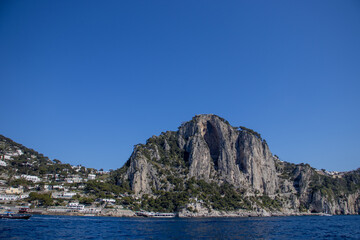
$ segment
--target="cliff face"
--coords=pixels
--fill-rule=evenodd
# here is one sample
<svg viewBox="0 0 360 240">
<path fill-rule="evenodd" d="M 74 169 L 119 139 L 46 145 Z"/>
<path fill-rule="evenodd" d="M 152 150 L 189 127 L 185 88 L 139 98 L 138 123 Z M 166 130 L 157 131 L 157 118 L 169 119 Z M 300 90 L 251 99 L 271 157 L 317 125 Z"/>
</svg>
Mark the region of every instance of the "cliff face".
<svg viewBox="0 0 360 240">
<path fill-rule="evenodd" d="M 189 155 L 189 167 L 190 177 L 193 176 L 198 179 L 202 178 L 206 180 L 212 179 L 215 175 L 218 180 L 227 182 L 239 188 L 244 188 L 268 194 L 274 194 L 277 184 L 276 172 L 275 165 L 267 144 L 258 137 L 246 131 L 240 131 L 232 127 L 222 119 L 214 115 L 200 115 L 192 121 L 185 124 L 179 129 L 178 136 L 180 148 L 184 149 Z"/>
<path fill-rule="evenodd" d="M 280 211 L 296 211 L 323 212 L 335 214 L 359 213 L 359 182 L 353 181 L 354 188 L 350 191 L 339 188 L 335 190 L 331 188 L 332 184 L 336 184 L 330 176 L 321 175 L 308 165 L 298 165 L 282 162 L 272 155 L 266 142 L 258 133 L 244 127 L 238 128 L 233 127 L 225 120 L 215 115 L 197 115 L 192 120 L 181 125 L 177 132 L 167 132 L 149 139 L 146 144 L 136 145 L 127 165 L 122 168 L 123 174 L 119 181 L 129 181 L 131 188 L 136 195 L 150 194 L 155 196 L 161 191 L 175 192 L 184 191 L 189 185 L 188 181 L 204 181 L 208 184 L 214 184 L 218 186 L 229 184 L 241 194 L 241 199 L 239 203 L 251 205 L 250 209 L 264 209 L 268 203 Z M 329 185 L 325 191 L 321 186 L 325 182 Z M 261 197 L 262 201 L 257 200 Z"/>
<path fill-rule="evenodd" d="M 238 188 L 244 188 L 256 192 L 270 195 L 274 194 L 278 185 L 274 160 L 270 151 L 265 141 L 254 135 L 246 131 L 240 131 L 232 127 L 222 119 L 215 115 L 201 115 L 196 117 L 191 121 L 184 124 L 179 129 L 177 133 L 167 133 L 162 145 L 150 144 L 136 147 L 130 159 L 130 167 L 127 172 L 128 179 L 130 180 L 130 184 L 135 193 L 150 193 L 153 186 L 158 186 L 158 176 L 160 175 L 153 166 L 155 162 L 161 162 L 162 157 L 159 152 L 158 148 L 162 148 L 166 155 L 170 150 L 169 141 L 169 135 L 177 136 L 174 144 L 183 154 L 183 159 L 186 163 L 189 173 L 184 177 L 188 178 L 203 179 L 206 181 L 214 180 L 219 183 L 226 182 L 231 184 Z"/>
</svg>

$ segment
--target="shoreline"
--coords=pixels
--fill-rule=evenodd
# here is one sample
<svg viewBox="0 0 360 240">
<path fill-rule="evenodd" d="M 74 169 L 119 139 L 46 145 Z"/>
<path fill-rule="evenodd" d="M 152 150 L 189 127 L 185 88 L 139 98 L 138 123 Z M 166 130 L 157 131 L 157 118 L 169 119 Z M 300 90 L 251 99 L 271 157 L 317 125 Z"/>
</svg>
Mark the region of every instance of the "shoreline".
<svg viewBox="0 0 360 240">
<path fill-rule="evenodd" d="M 318 213 L 304 212 L 292 211 L 289 209 L 283 209 L 284 211 L 279 210 L 273 211 L 262 209 L 258 209 L 254 211 L 250 210 L 241 209 L 234 211 L 226 211 L 212 210 L 205 208 L 197 208 L 199 209 L 195 212 L 184 209 L 178 212 L 174 212 L 176 218 L 224 218 L 239 217 L 243 218 L 250 217 L 275 217 L 298 216 L 320 216 L 353 215 L 360 215 L 360 213 L 350 214 L 336 214 Z M 131 210 L 123 208 L 108 208 L 89 211 L 78 210 L 51 208 L 38 208 L 34 208 L 27 210 L 29 211 L 22 214 L 41 215 L 70 216 L 107 217 L 116 217 L 151 218 L 159 218 L 150 216 L 149 217 L 143 216 L 138 216 L 136 211 Z M 3 205 L 1 212 L 10 211 L 16 213 L 20 210 L 19 206 L 10 206 L 4 207 Z"/>
<path fill-rule="evenodd" d="M 213 214 L 189 214 L 176 213 L 176 218 L 235 218 L 240 218 L 263 217 L 280 217 L 303 216 L 336 216 L 355 215 L 359 214 L 351 214 L 333 215 L 322 213 L 291 213 L 269 212 L 265 213 L 267 214 L 256 212 L 248 213 L 244 214 L 229 212 L 223 212 L 220 214 L 217 213 Z M 93 214 L 89 213 L 71 212 L 52 212 L 46 211 L 33 213 L 29 212 L 28 214 L 35 215 L 43 215 L 66 216 L 72 216 L 95 217 L 116 217 L 120 218 L 124 217 L 135 218 L 153 218 L 151 217 L 145 217 L 137 216 L 132 210 L 126 210 L 130 212 L 125 214 L 123 213 L 110 212 L 106 213 L 101 213 Z"/>
</svg>

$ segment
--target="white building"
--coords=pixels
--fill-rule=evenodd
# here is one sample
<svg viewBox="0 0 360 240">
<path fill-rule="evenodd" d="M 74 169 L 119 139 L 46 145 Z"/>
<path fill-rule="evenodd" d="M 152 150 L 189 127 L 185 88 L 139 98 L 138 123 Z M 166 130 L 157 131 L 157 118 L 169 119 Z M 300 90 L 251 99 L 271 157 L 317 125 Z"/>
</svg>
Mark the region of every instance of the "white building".
<svg viewBox="0 0 360 240">
<path fill-rule="evenodd" d="M 64 207 L 50 207 L 52 208 L 48 208 L 47 211 L 52 212 L 56 212 L 61 213 L 68 212 L 69 210 L 68 208 Z"/>
<path fill-rule="evenodd" d="M 117 201 L 114 199 L 101 199 L 101 201 L 109 203 L 114 203 Z"/>
<path fill-rule="evenodd" d="M 13 152 L 7 152 L 5 156 L 16 157 L 21 155 L 24 153 L 22 151 L 18 149 L 19 150 L 17 150 Z"/>
<path fill-rule="evenodd" d="M 27 179 L 25 180 L 31 181 L 37 183 L 35 182 L 40 182 L 41 180 L 39 177 L 35 176 L 22 174 L 21 177 L 22 178 Z"/>
<path fill-rule="evenodd" d="M 6 167 L 7 165 L 8 164 L 4 161 L 0 160 L 0 166 Z"/>
<path fill-rule="evenodd" d="M 96 176 L 95 174 L 89 174 L 88 176 L 88 180 L 95 180 Z"/>
<path fill-rule="evenodd" d="M 77 194 L 78 193 L 72 192 L 65 192 L 64 194 L 63 192 L 63 197 L 66 198 L 71 198 Z"/>
<path fill-rule="evenodd" d="M 78 193 L 70 192 L 54 192 L 53 194 L 52 192 L 52 197 L 55 198 L 61 198 L 70 199 Z"/>
<path fill-rule="evenodd" d="M 65 181 L 68 183 L 79 183 L 83 181 L 83 177 L 82 179 L 81 177 L 76 175 L 76 176 L 71 177 L 67 178 L 65 178 Z"/>
<path fill-rule="evenodd" d="M 73 183 L 75 182 L 71 179 L 73 178 L 65 178 L 66 183 Z"/>
<path fill-rule="evenodd" d="M 25 193 L 27 194 L 21 194 L 19 198 L 22 199 L 28 198 L 29 196 L 29 194 Z"/>
<path fill-rule="evenodd" d="M 80 204 L 77 202 L 73 202 L 68 204 L 68 208 L 72 210 L 80 210 L 78 211 L 84 210 L 85 206 L 86 205 Z"/>
<path fill-rule="evenodd" d="M 94 214 L 96 214 L 100 212 L 102 211 L 98 208 L 93 208 L 95 207 L 86 208 L 86 207 L 82 210 L 79 210 L 83 213 Z"/>
<path fill-rule="evenodd" d="M 19 199 L 19 196 L 15 195 L 13 195 L 1 194 L 0 196 L 0 200 L 5 201 L 15 201 Z"/>
<path fill-rule="evenodd" d="M 54 190 L 64 190 L 64 186 L 60 185 L 53 185 L 52 188 Z"/>
<path fill-rule="evenodd" d="M 21 187 L 17 188 L 10 187 L 5 190 L 6 194 L 19 194 L 23 193 L 23 189 Z"/>
<path fill-rule="evenodd" d="M 45 191 L 49 191 L 52 190 L 52 186 L 47 184 L 44 184 L 43 188 Z"/>
</svg>

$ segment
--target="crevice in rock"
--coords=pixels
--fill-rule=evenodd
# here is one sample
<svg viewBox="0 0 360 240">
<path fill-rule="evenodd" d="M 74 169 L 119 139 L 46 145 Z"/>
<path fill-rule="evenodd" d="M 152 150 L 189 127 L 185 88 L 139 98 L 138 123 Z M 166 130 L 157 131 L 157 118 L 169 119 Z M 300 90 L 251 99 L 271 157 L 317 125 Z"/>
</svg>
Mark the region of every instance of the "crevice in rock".
<svg viewBox="0 0 360 240">
<path fill-rule="evenodd" d="M 248 172 L 245 161 L 246 161 L 246 157 L 244 153 L 244 145 L 239 136 L 237 143 L 236 141 L 236 145 L 237 152 L 236 159 L 236 164 L 238 164 L 240 172 L 246 173 Z"/>
<path fill-rule="evenodd" d="M 190 153 L 187 151 L 185 151 L 184 154 L 184 160 L 187 166 L 188 166 L 191 164 L 189 163 Z"/>
<path fill-rule="evenodd" d="M 211 157 L 214 163 L 214 166 L 217 171 L 218 167 L 218 159 L 220 154 L 219 137 L 216 129 L 208 120 L 207 124 L 206 129 L 207 130 L 204 136 L 204 138 L 209 148 Z"/>
</svg>

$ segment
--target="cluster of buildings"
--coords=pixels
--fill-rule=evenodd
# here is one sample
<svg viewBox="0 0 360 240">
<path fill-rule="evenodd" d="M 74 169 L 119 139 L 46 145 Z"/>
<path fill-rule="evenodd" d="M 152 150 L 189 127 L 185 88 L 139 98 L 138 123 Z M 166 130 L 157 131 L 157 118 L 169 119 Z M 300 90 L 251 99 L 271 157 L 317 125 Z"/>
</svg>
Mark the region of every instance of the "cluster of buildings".
<svg viewBox="0 0 360 240">
<path fill-rule="evenodd" d="M 95 171 L 95 172 L 87 174 L 80 172 L 81 166 L 71 166 L 78 174 L 45 174 L 41 175 L 41 177 L 33 175 L 23 174 L 16 175 L 12 177 L 13 180 L 22 179 L 27 181 L 32 184 L 27 184 L 23 186 L 14 187 L 5 180 L 4 179 L 8 179 L 9 176 L 4 176 L 3 175 L 3 180 L 0 180 L 0 203 L 16 201 L 23 200 L 29 197 L 29 192 L 39 192 L 43 193 L 47 192 L 51 192 L 52 198 L 57 199 L 72 199 L 81 190 L 85 188 L 85 183 L 90 180 L 96 180 L 97 174 L 100 174 Z M 22 154 L 21 150 L 20 150 L 10 155 L 1 155 L 2 159 L 9 159 L 9 156 L 13 156 Z M 6 162 L 1 160 L 4 164 L 0 163 L 1 166 L 7 166 Z"/>
<path fill-rule="evenodd" d="M 0 166 L 5 167 L 7 166 L 7 164 L 5 160 L 13 160 L 14 157 L 17 157 L 23 154 L 22 150 L 18 149 L 17 150 L 9 152 L 6 153 L 1 156 L 0 157 Z"/>
<path fill-rule="evenodd" d="M 77 212 L 79 213 L 90 214 L 97 214 L 101 212 L 104 207 L 110 204 L 111 205 L 115 204 L 116 200 L 114 199 L 98 199 L 96 203 L 100 206 L 96 207 L 92 205 L 93 206 L 86 206 L 76 201 L 70 202 L 65 206 L 55 207 L 51 207 L 47 209 L 47 211 L 55 213 Z"/>
<path fill-rule="evenodd" d="M 47 177 L 41 178 L 37 176 L 23 174 L 18 176 L 14 176 L 14 179 L 23 179 L 33 183 L 32 185 L 15 187 L 9 186 L 5 180 L 0 180 L 0 201 L 15 201 L 24 199 L 29 197 L 29 193 L 33 191 L 48 192 L 52 192 L 52 197 L 55 199 L 70 199 L 78 193 L 76 192 L 85 188 L 85 184 L 80 184 L 85 182 L 88 180 L 96 180 L 96 174 L 89 174 L 88 178 L 83 178 L 78 176 L 65 178 L 63 181 L 53 182 L 48 181 Z M 71 186 L 71 183 L 79 183 L 76 185 Z"/>
<path fill-rule="evenodd" d="M 315 169 L 315 171 L 321 175 L 325 175 L 330 176 L 333 178 L 342 178 L 343 176 L 346 172 L 330 171 L 328 171 L 324 169 L 318 170 L 320 169 Z"/>
<path fill-rule="evenodd" d="M 87 181 L 96 180 L 103 181 L 96 177 L 110 172 L 108 171 L 98 170 L 92 169 L 88 169 L 81 165 L 75 166 L 65 165 L 61 165 L 61 171 L 57 171 L 56 173 L 47 173 L 37 176 L 33 174 L 20 174 L 13 166 L 12 161 L 21 160 L 17 163 L 30 169 L 40 164 L 40 161 L 36 155 L 26 153 L 26 157 L 23 151 L 18 146 L 14 146 L 10 149 L 0 151 L 0 168 L 9 170 L 0 172 L 0 203 L 7 204 L 12 202 L 23 203 L 22 200 L 26 201 L 31 192 L 44 193 L 50 194 L 51 198 L 67 206 L 50 207 L 50 211 L 58 211 L 74 212 L 74 211 L 90 213 L 96 213 L 101 210 L 99 208 L 93 207 L 87 207 L 83 204 L 73 201 L 78 198 L 73 197 L 77 195 L 83 196 L 82 191 L 85 187 Z M 115 199 L 97 199 L 93 206 L 99 206 L 111 204 L 115 204 Z M 60 161 L 54 160 L 54 162 L 49 161 L 41 164 L 52 165 L 61 163 Z M 11 169 L 12 167 L 16 175 L 10 176 L 8 173 Z M 10 184 L 15 180 L 21 180 L 22 179 L 28 182 L 16 181 L 16 184 Z M 30 173 L 34 171 L 29 171 Z"/>
<path fill-rule="evenodd" d="M 1 186 L 0 189 L 0 201 L 6 201 L 4 202 L 11 201 L 16 201 L 25 199 L 29 197 L 29 193 L 25 193 L 23 192 L 23 188 L 19 187 L 20 188 L 6 187 Z"/>
</svg>

